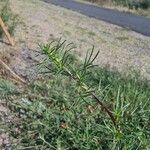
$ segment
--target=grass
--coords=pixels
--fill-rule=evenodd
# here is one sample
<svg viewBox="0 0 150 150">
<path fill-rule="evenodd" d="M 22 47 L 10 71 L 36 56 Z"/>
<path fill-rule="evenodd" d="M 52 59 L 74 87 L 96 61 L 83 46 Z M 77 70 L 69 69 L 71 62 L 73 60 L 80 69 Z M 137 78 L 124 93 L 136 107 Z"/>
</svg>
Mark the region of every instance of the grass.
<svg viewBox="0 0 150 150">
<path fill-rule="evenodd" d="M 3 1 L 4 0 L 0 1 L 0 6 L 1 4 L 0 9 L 0 15 L 2 19 L 6 25 L 10 34 L 13 35 L 16 27 L 19 22 L 19 18 L 18 15 L 13 14 L 11 9 L 10 7 L 9 0 Z M 0 38 L 3 34 L 3 32 L 1 28 L 0 29 Z"/>
<path fill-rule="evenodd" d="M 5 97 L 10 94 L 14 93 L 16 90 L 15 91 L 15 86 L 13 85 L 14 84 L 6 80 L 2 79 L 0 79 L 0 92 L 1 98 L 4 97 Z"/>
<path fill-rule="evenodd" d="M 41 150 L 57 149 L 58 150 L 97 150 L 95 149 L 104 150 L 144 150 L 150 148 L 149 142 L 150 136 L 149 122 L 150 116 L 150 81 L 146 79 L 141 79 L 137 73 L 130 73 L 127 75 L 123 75 L 115 71 L 110 71 L 108 67 L 102 68 L 96 66 L 91 68 L 90 68 L 84 82 L 93 89 L 111 111 L 116 118 L 116 125 L 114 125 L 110 119 L 99 105 L 94 101 L 93 101 L 91 96 L 84 97 L 83 93 L 76 82 L 66 75 L 61 73 L 53 74 L 53 72 L 45 72 L 42 78 L 29 84 L 24 88 L 24 92 L 13 94 L 9 88 L 1 88 L 0 92 L 4 91 L 11 94 L 11 97 L 7 94 L 4 98 L 7 99 L 7 104 L 11 110 L 16 119 L 13 123 L 8 124 L 10 134 L 13 138 L 18 140 L 18 143 L 12 145 L 12 149 Z M 68 59 L 72 60 L 71 65 L 78 68 L 82 63 L 77 58 L 70 54 Z M 3 83 L 1 87 L 9 87 L 9 83 L 7 80 L 5 84 Z M 40 66 L 39 70 L 43 72 L 43 67 Z M 54 68 L 55 72 L 56 68 Z"/>
</svg>

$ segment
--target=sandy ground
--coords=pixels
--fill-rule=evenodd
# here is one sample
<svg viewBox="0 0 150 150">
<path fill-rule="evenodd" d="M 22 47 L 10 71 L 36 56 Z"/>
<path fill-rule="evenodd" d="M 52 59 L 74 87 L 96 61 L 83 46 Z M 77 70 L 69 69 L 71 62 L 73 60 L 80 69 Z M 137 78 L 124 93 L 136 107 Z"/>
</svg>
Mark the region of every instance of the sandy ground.
<svg viewBox="0 0 150 150">
<path fill-rule="evenodd" d="M 8 57 L 11 57 L 10 63 L 10 67 L 17 73 L 23 77 L 28 78 L 32 78 L 33 73 L 31 65 L 37 59 L 33 51 L 38 49 L 38 43 L 46 42 L 46 41 L 59 38 L 66 39 L 68 43 L 73 42 L 77 48 L 73 51 L 82 58 L 84 58 L 87 50 L 91 49 L 94 44 L 95 48 L 95 51 L 100 50 L 100 53 L 95 63 L 103 66 L 108 65 L 112 68 L 115 68 L 120 71 L 125 71 L 130 68 L 137 70 L 144 76 L 149 77 L 150 75 L 150 38 L 126 29 L 91 18 L 85 16 L 67 9 L 56 6 L 49 4 L 43 2 L 38 0 L 28 0 L 24 1 L 20 0 L 11 0 L 11 6 L 13 11 L 20 16 L 22 23 L 17 27 L 15 35 L 16 47 L 12 48 L 4 43 L 0 43 L 0 47 L 2 47 L 2 52 L 7 52 Z"/>
</svg>

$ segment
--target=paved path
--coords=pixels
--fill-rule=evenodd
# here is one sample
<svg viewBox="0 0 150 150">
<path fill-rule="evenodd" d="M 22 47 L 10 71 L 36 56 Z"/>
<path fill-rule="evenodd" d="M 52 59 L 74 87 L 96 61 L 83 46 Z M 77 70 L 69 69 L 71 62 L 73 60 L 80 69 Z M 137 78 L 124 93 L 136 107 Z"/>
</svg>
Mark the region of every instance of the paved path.
<svg viewBox="0 0 150 150">
<path fill-rule="evenodd" d="M 150 36 L 150 19 L 142 17 L 143 16 L 137 16 L 129 13 L 121 12 L 118 11 L 105 8 L 101 8 L 93 5 L 81 3 L 73 0 L 43 0 L 46 2 L 51 3 L 55 5 L 59 5 L 59 6 L 67 8 L 72 10 L 75 11 L 79 12 L 90 17 L 94 17 L 94 18 L 108 22 L 114 24 L 127 28 L 142 34 L 148 36 Z"/>
</svg>

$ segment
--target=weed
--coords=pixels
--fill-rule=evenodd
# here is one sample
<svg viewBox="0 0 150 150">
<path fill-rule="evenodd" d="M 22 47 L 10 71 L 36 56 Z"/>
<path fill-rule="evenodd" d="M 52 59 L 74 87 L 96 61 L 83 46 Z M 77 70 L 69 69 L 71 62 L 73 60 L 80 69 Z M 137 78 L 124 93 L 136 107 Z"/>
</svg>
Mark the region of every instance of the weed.
<svg viewBox="0 0 150 150">
<path fill-rule="evenodd" d="M 39 65 L 39 70 L 46 75 L 50 76 L 30 84 L 23 94 L 14 99 L 10 99 L 9 105 L 13 112 L 19 119 L 9 126 L 11 136 L 19 140 L 19 144 L 13 145 L 12 149 L 33 149 L 47 150 L 51 149 L 88 150 L 96 150 L 94 149 L 107 150 L 109 149 L 114 150 L 118 149 L 127 150 L 134 150 L 149 149 L 149 143 L 150 135 L 149 124 L 150 118 L 149 114 L 150 106 L 150 81 L 146 79 L 140 79 L 137 73 L 133 73 L 126 75 L 122 75 L 116 71 L 111 71 L 107 68 L 101 68 L 97 66 L 93 66 L 90 60 L 93 60 L 92 53 L 88 54 L 85 61 L 83 64 L 73 55 L 67 52 L 70 48 L 63 42 L 59 42 L 48 44 L 42 46 L 43 53 L 47 55 L 43 63 Z M 104 109 L 104 107 L 100 107 L 97 101 L 93 101 L 93 95 L 91 96 L 91 92 L 96 94 L 115 117 L 115 123 L 114 125 Z M 64 49 L 69 49 L 63 52 Z"/>
<path fill-rule="evenodd" d="M 8 96 L 10 94 L 14 93 L 16 90 L 15 86 L 10 82 L 6 80 L 2 79 L 0 79 L 0 94 L 1 98 L 4 97 Z"/>
</svg>

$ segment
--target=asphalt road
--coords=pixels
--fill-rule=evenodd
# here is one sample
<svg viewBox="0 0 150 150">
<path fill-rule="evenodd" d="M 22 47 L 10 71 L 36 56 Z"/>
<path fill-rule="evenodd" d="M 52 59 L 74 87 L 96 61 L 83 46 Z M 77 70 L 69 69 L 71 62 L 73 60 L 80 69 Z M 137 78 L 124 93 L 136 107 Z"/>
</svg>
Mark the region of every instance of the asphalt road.
<svg viewBox="0 0 150 150">
<path fill-rule="evenodd" d="M 96 18 L 97 19 L 105 21 L 110 23 L 113 24 L 130 29 L 137 32 L 147 36 L 150 36 L 150 19 L 141 16 L 137 16 L 129 13 L 121 12 L 118 11 L 105 8 L 101 8 L 93 5 L 82 3 L 72 0 L 45 0 L 43 1 L 56 5 L 60 5 L 58 6 L 64 7 L 71 10 L 79 12 L 87 16 Z"/>
</svg>

